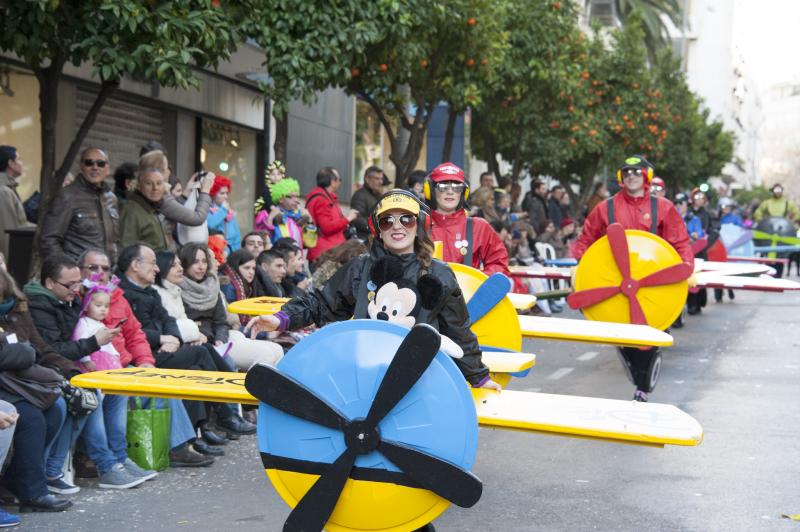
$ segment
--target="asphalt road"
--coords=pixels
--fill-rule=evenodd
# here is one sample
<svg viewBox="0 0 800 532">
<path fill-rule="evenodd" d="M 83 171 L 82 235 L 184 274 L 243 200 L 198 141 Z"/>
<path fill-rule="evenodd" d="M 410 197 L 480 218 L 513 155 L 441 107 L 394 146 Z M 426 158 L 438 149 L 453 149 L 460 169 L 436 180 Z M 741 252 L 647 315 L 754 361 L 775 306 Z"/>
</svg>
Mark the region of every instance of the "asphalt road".
<svg viewBox="0 0 800 532">
<path fill-rule="evenodd" d="M 706 440 L 698 447 L 651 448 L 575 439 L 481 429 L 476 473 L 484 482 L 484 495 L 478 504 L 470 510 L 451 508 L 434 523 L 439 531 L 622 530 L 674 531 L 759 530 L 800 530 L 800 523 L 781 518 L 781 514 L 800 514 L 800 297 L 796 294 L 738 293 L 735 302 L 711 303 L 701 316 L 691 318 L 685 328 L 673 331 L 677 345 L 666 351 L 659 385 L 650 400 L 674 404 L 694 416 L 703 426 Z M 23 527 L 28 530 L 212 530 L 279 531 L 289 510 L 272 489 L 261 468 L 254 436 L 227 445 L 228 455 L 209 468 L 198 470 L 169 470 L 140 488 L 120 492 L 95 489 L 95 483 L 79 480 L 82 492 L 73 497 L 76 507 L 62 514 L 23 514 Z M 612 347 L 550 342 L 526 342 L 525 349 L 538 355 L 538 364 L 527 378 L 513 381 L 512 389 L 629 400 L 633 393 Z"/>
</svg>

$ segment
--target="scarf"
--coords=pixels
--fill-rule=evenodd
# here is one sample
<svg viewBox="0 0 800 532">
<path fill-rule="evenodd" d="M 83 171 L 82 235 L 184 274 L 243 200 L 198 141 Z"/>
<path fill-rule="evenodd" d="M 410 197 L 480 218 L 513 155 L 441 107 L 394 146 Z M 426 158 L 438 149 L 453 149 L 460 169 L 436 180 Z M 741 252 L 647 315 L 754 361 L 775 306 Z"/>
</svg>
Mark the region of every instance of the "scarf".
<svg viewBox="0 0 800 532">
<path fill-rule="evenodd" d="M 216 273 L 209 271 L 206 276 L 202 281 L 198 282 L 191 279 L 187 276 L 182 280 L 180 285 L 181 291 L 181 296 L 186 307 L 195 310 L 202 311 L 212 309 L 216 304 L 220 296 L 220 290 L 218 278 Z"/>
<path fill-rule="evenodd" d="M 229 281 L 235 292 L 235 299 L 228 302 L 230 303 L 253 297 L 253 288 L 252 284 L 248 285 L 238 272 L 225 263 L 220 268 L 220 272 L 228 277 Z M 252 316 L 242 314 L 238 315 L 241 325 L 246 325 Z"/>
</svg>

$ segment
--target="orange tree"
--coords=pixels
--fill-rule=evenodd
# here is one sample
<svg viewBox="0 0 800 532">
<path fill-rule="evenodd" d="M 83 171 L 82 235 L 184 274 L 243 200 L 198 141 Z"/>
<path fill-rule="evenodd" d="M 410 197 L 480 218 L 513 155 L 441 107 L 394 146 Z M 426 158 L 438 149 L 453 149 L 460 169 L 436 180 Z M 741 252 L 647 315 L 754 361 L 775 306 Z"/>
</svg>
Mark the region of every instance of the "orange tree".
<svg viewBox="0 0 800 532">
<path fill-rule="evenodd" d="M 657 86 L 662 89 L 668 114 L 669 133 L 659 151 L 653 158 L 657 174 L 664 178 L 671 190 L 690 188 L 704 181 L 710 176 L 720 175 L 724 165 L 733 158 L 734 135 L 724 130 L 720 121 L 709 119 L 709 111 L 702 104 L 698 97 L 689 91 L 678 61 L 672 54 L 665 51 L 657 59 L 652 72 Z"/>
<path fill-rule="evenodd" d="M 417 164 L 429 122 L 435 106 L 444 101 L 461 110 L 480 101 L 481 89 L 480 81 L 487 78 L 503 51 L 504 34 L 495 13 L 502 9 L 505 0 L 451 0 L 445 3 L 437 0 L 378 0 L 363 2 L 357 0 L 293 2 L 277 2 L 286 8 L 268 10 L 257 7 L 258 1 L 251 0 L 255 7 L 248 33 L 264 50 L 269 81 L 262 86 L 265 96 L 273 100 L 276 118 L 281 126 L 289 102 L 297 98 L 309 104 L 314 101 L 318 92 L 329 87 L 339 87 L 367 102 L 377 115 L 387 135 L 391 149 L 390 158 L 397 170 L 398 182 L 402 182 Z"/>
<path fill-rule="evenodd" d="M 376 113 L 385 131 L 391 147 L 390 160 L 395 164 L 397 183 L 402 183 L 417 166 L 428 125 L 437 104 L 447 102 L 456 110 L 480 103 L 486 80 L 490 79 L 506 48 L 506 33 L 502 28 L 504 2 L 488 0 L 452 0 L 445 3 L 435 0 L 403 0 L 394 3 L 403 6 L 397 22 L 382 40 L 368 47 L 352 66 L 345 89 L 368 103 Z"/>
</svg>

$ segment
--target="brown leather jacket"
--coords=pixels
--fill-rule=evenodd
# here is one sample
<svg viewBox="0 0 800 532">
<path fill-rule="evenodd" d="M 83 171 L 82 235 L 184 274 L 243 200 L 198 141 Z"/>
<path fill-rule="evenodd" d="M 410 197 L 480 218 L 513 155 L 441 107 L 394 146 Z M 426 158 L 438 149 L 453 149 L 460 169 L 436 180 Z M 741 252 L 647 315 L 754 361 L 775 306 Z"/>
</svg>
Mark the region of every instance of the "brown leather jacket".
<svg viewBox="0 0 800 532">
<path fill-rule="evenodd" d="M 50 205 L 47 213 L 42 219 L 40 251 L 42 258 L 55 253 L 62 253 L 76 260 L 84 250 L 91 248 L 105 249 L 112 262 L 115 262 L 117 255 L 119 217 L 117 199 L 106 183 L 98 187 L 88 182 L 83 175 L 79 174 L 73 183 L 61 189 Z"/>
</svg>

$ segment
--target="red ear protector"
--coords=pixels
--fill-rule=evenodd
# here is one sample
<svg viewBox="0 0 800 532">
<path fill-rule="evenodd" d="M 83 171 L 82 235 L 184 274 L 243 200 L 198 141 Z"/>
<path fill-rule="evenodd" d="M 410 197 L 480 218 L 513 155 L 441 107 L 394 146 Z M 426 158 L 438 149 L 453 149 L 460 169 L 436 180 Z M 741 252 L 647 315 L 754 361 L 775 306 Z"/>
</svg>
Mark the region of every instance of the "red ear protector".
<svg viewBox="0 0 800 532">
<path fill-rule="evenodd" d="M 436 202 L 434 189 L 436 183 L 431 178 L 429 173 L 423 181 L 423 196 L 430 207 L 436 209 Z M 469 184 L 465 179 L 464 183 L 465 187 L 462 193 L 461 205 L 464 206 L 469 197 L 470 191 Z"/>
<path fill-rule="evenodd" d="M 375 237 L 379 237 L 380 233 L 378 227 L 378 221 L 375 212 L 385 197 L 393 195 L 402 195 L 414 200 L 420 207 L 420 211 L 417 217 L 417 225 L 418 231 L 430 232 L 432 223 L 429 207 L 420 201 L 415 194 L 405 190 L 399 189 L 393 189 L 386 193 L 379 199 L 373 212 L 368 218 L 368 224 L 371 234 Z"/>
</svg>

